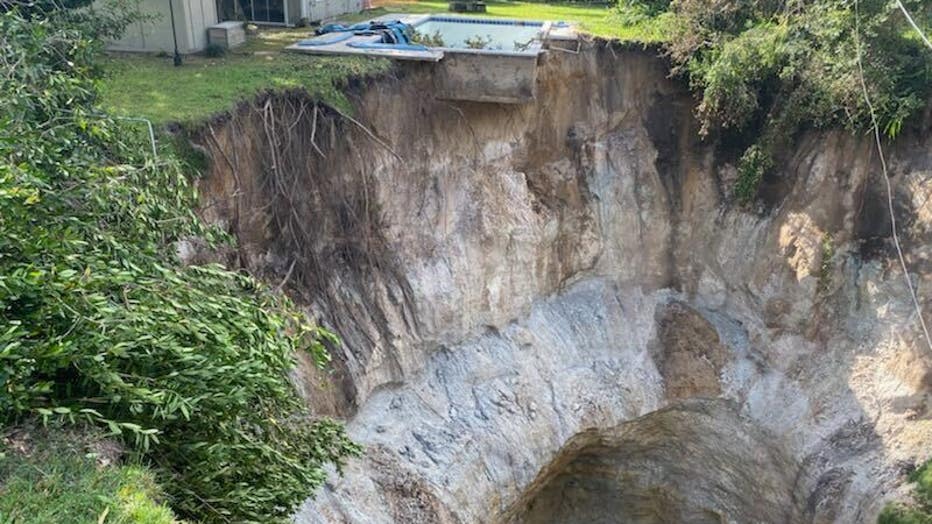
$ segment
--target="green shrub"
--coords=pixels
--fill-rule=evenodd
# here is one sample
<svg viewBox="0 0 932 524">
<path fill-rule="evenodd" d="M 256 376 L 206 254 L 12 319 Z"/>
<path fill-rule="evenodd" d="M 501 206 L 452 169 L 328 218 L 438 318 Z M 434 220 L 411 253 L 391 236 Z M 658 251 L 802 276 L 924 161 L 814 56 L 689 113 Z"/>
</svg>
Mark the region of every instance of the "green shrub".
<svg viewBox="0 0 932 524">
<path fill-rule="evenodd" d="M 617 5 L 622 12 L 634 12 L 641 13 L 646 16 L 655 16 L 664 12 L 670 7 L 671 0 L 620 0 Z"/>
<path fill-rule="evenodd" d="M 430 47 L 444 47 L 445 45 L 442 35 L 439 30 L 436 31 L 432 34 L 422 33 L 414 29 L 411 36 L 411 41 L 420 44 Z"/>
<path fill-rule="evenodd" d="M 738 163 L 738 177 L 734 191 L 736 200 L 743 204 L 748 204 L 752 202 L 757 195 L 759 185 L 764 175 L 773 166 L 773 161 L 768 148 L 755 144 L 745 151 Z"/>
<path fill-rule="evenodd" d="M 817 124 L 840 123 L 863 127 L 870 120 L 857 75 L 857 50 L 861 49 L 868 88 L 884 125 L 913 113 L 923 105 L 929 92 L 930 67 L 928 50 L 909 34 L 907 25 L 893 3 L 861 0 L 857 13 L 853 4 L 826 0 L 798 4 L 784 1 L 756 0 L 746 2 L 682 0 L 674 4 L 678 29 L 668 48 L 675 61 L 697 87 L 703 88 L 703 105 L 712 109 L 701 113 L 705 124 L 725 127 L 744 124 L 753 113 L 773 111 L 774 116 L 796 107 L 785 107 L 791 95 L 804 106 L 806 115 Z M 918 11 L 922 3 L 907 0 L 906 4 Z"/>
<path fill-rule="evenodd" d="M 841 125 L 854 131 L 871 127 L 870 113 L 863 96 L 857 57 L 860 49 L 865 82 L 881 128 L 890 136 L 896 136 L 908 119 L 919 114 L 932 93 L 932 52 L 917 39 L 894 3 L 879 0 L 790 2 L 786 0 L 754 0 L 743 2 L 727 0 L 679 0 L 669 6 L 674 15 L 673 34 L 667 48 L 677 71 L 686 75 L 693 87 L 702 92 L 698 112 L 703 134 L 722 129 L 750 130 L 760 136 L 752 161 L 790 145 L 798 130 Z M 908 8 L 927 21 L 931 5 L 917 0 L 903 0 Z M 737 194 L 750 194 L 757 172 L 749 172 Z"/>
<path fill-rule="evenodd" d="M 465 42 L 466 47 L 472 49 L 484 49 L 488 47 L 492 40 L 490 36 L 483 37 L 483 36 L 477 34 L 466 39 Z"/>
<path fill-rule="evenodd" d="M 325 479 L 324 464 L 339 464 L 360 450 L 346 438 L 341 426 L 329 420 L 311 421 L 288 378 L 297 351 L 308 351 L 320 366 L 329 359 L 324 342 L 336 342 L 333 334 L 307 323 L 291 304 L 249 277 L 218 266 L 182 266 L 174 253 L 176 243 L 195 236 L 216 243 L 224 236 L 201 223 L 193 212 L 197 195 L 176 159 L 164 152 L 157 161 L 135 135 L 99 113 L 97 102 L 99 40 L 97 14 L 52 13 L 24 19 L 15 9 L 0 15 L 0 349 L 0 424 L 12 424 L 33 417 L 91 424 L 121 437 L 140 457 L 153 464 L 179 515 L 209 522 L 268 522 L 283 518 Z"/>
<path fill-rule="evenodd" d="M 824 233 L 820 245 L 820 265 L 818 277 L 817 292 L 821 295 L 825 295 L 831 289 L 832 283 L 832 275 L 835 252 L 835 244 L 833 236 L 829 233 Z"/>
<path fill-rule="evenodd" d="M 928 524 L 932 523 L 932 514 L 916 508 L 910 507 L 900 504 L 888 504 L 882 511 L 878 518 L 878 524 Z"/>
<path fill-rule="evenodd" d="M 878 520 L 878 524 L 932 524 L 932 461 L 929 461 L 909 475 L 909 482 L 913 483 L 913 493 L 914 503 L 908 505 L 899 503 L 888 504 L 880 514 Z"/>
<path fill-rule="evenodd" d="M 932 509 L 932 461 L 926 463 L 910 474 L 909 481 L 915 484 L 915 496 L 918 503 L 927 508 Z"/>
</svg>

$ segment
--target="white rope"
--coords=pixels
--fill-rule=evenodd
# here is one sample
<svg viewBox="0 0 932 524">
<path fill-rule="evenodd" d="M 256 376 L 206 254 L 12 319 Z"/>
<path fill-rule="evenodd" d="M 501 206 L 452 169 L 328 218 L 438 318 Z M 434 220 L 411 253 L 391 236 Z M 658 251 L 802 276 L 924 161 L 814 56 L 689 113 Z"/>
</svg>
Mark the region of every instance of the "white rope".
<svg viewBox="0 0 932 524">
<path fill-rule="evenodd" d="M 898 6 L 906 18 L 909 23 L 928 47 L 932 50 L 932 42 L 928 39 L 924 33 L 918 26 L 915 22 L 912 17 L 903 4 L 901 0 L 895 0 Z"/>
<path fill-rule="evenodd" d="M 881 137 L 874 109 L 869 96 L 864 76 L 861 45 L 859 34 L 859 2 L 855 0 L 854 4 L 856 19 L 855 35 L 856 44 L 858 72 L 863 95 L 870 114 L 876 146 L 881 163 L 883 179 L 885 183 L 888 208 L 891 221 L 892 236 L 899 260 L 910 295 L 930 352 L 932 354 L 932 339 L 922 315 L 922 311 L 917 294 L 914 288 L 901 247 L 897 231 L 897 227 L 894 209 L 892 185 L 889 180 L 886 162 L 882 147 Z M 897 0 L 902 10 L 902 4 Z M 912 21 L 907 12 L 908 18 Z"/>
<path fill-rule="evenodd" d="M 157 152 L 156 143 L 153 126 L 152 122 L 148 119 L 139 117 L 129 117 L 113 116 L 112 118 L 121 120 L 139 122 L 143 122 L 147 124 L 149 137 L 153 158 L 156 159 L 158 158 Z"/>
</svg>

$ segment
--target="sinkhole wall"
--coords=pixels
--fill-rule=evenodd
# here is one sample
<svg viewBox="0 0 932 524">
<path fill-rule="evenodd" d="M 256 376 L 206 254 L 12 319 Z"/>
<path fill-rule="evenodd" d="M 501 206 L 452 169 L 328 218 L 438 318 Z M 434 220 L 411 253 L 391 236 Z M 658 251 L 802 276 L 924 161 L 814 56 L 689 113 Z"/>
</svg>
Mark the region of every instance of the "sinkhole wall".
<svg viewBox="0 0 932 524">
<path fill-rule="evenodd" d="M 294 375 L 315 411 L 343 418 L 367 452 L 300 509 L 296 522 L 747 522 L 871 522 L 887 500 L 901 494 L 906 468 L 929 457 L 929 363 L 892 247 L 882 181 L 869 137 L 830 131 L 804 133 L 764 181 L 761 201 L 747 210 L 732 201 L 737 150 L 721 140 L 697 138 L 693 98 L 655 54 L 599 41 L 584 44 L 578 54 L 551 52 L 541 57 L 536 102 L 517 106 L 435 100 L 429 65 L 404 63 L 386 78 L 364 80 L 348 88 L 356 111 L 344 116 L 297 93 L 267 94 L 203 125 L 193 139 L 212 159 L 200 186 L 203 216 L 233 232 L 239 244 L 223 254 L 184 248 L 189 257 L 219 257 L 280 286 L 343 338 L 329 373 L 303 363 Z M 919 128 L 906 133 L 888 150 L 902 241 L 915 281 L 928 282 L 932 241 L 932 119 L 927 114 Z M 927 286 L 920 286 L 922 305 L 929 314 Z"/>
</svg>

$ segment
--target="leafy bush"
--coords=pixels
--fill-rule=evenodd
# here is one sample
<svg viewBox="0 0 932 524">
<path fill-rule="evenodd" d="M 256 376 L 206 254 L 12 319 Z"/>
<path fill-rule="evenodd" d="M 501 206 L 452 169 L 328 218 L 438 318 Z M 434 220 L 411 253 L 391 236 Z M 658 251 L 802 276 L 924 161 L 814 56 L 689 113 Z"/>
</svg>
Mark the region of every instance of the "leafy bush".
<svg viewBox="0 0 932 524">
<path fill-rule="evenodd" d="M 803 128 L 841 125 L 853 130 L 869 128 L 871 121 L 858 73 L 857 52 L 861 50 L 865 82 L 881 126 L 891 136 L 895 136 L 909 117 L 917 114 L 932 94 L 932 53 L 913 36 L 896 5 L 882 0 L 797 2 L 786 0 L 677 0 L 670 8 L 675 14 L 675 32 L 667 47 L 678 71 L 688 76 L 692 85 L 703 92 L 698 111 L 704 134 L 717 129 L 744 129 L 752 125 L 763 128 L 755 157 L 770 156 Z M 929 13 L 930 4 L 915 0 L 904 0 L 907 7 L 918 13 Z M 740 188 L 742 194 L 751 193 L 749 188 Z"/>
<path fill-rule="evenodd" d="M 157 161 L 128 132 L 96 110 L 100 27 L 120 22 L 98 12 L 51 12 L 27 18 L 14 9 L 0 15 L 0 244 L 0 402 L 0 421 L 6 425 L 31 417 L 89 423 L 118 435 L 156 467 L 176 510 L 183 516 L 208 521 L 267 522 L 284 517 L 324 479 L 323 464 L 340 463 L 360 450 L 346 438 L 341 426 L 329 420 L 310 421 L 287 375 L 294 365 L 294 351 L 309 351 L 320 366 L 329 360 L 323 343 L 336 337 L 306 321 L 287 300 L 271 293 L 249 277 L 217 266 L 182 266 L 174 254 L 174 243 L 195 236 L 219 243 L 223 236 L 201 223 L 193 213 L 196 193 L 174 158 L 163 152 Z"/>
<path fill-rule="evenodd" d="M 619 9 L 624 12 L 635 12 L 642 13 L 646 16 L 654 16 L 665 12 L 670 6 L 672 0 L 619 0 L 618 5 Z"/>
<path fill-rule="evenodd" d="M 773 166 L 773 160 L 768 151 L 756 143 L 744 152 L 738 163 L 738 177 L 734 191 L 736 199 L 740 202 L 746 204 L 751 202 L 756 196 L 758 187 L 764 175 Z"/>
<path fill-rule="evenodd" d="M 926 512 L 920 509 L 899 504 L 891 504 L 886 506 L 878 517 L 878 524 L 927 524 L 932 523 L 932 514 Z"/>
<path fill-rule="evenodd" d="M 41 15 L 53 9 L 74 9 L 86 7 L 92 4 L 93 0 L 0 0 L 0 11 L 6 11 L 14 9 L 18 9 L 22 15 L 29 16 L 36 14 Z"/>
<path fill-rule="evenodd" d="M 915 503 L 910 505 L 898 504 L 889 504 L 881 513 L 878 519 L 878 524 L 927 524 L 932 522 L 932 461 L 926 463 L 911 474 L 908 480 L 915 485 L 913 491 Z"/>
<path fill-rule="evenodd" d="M 435 31 L 433 34 L 423 33 L 415 29 L 412 31 L 411 40 L 412 42 L 424 45 L 430 47 L 444 47 L 445 45 L 442 35 L 439 30 Z"/>
<path fill-rule="evenodd" d="M 818 276 L 817 291 L 819 295 L 825 295 L 830 291 L 832 284 L 832 274 L 834 261 L 833 261 L 836 251 L 835 242 L 832 234 L 827 232 L 823 234 L 820 245 L 820 264 Z"/>
<path fill-rule="evenodd" d="M 491 36 L 484 37 L 477 34 L 466 39 L 465 42 L 466 47 L 472 49 L 485 49 L 491 44 L 492 40 Z"/>
</svg>

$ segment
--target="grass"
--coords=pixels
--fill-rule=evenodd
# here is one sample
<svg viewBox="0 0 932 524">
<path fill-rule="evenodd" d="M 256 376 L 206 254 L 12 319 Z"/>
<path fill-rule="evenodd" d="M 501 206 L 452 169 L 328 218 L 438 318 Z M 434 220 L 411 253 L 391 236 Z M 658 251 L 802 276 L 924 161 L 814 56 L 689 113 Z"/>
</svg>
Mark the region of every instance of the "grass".
<svg viewBox="0 0 932 524">
<path fill-rule="evenodd" d="M 158 123 L 199 121 L 229 108 L 238 101 L 249 98 L 264 89 L 305 88 L 313 95 L 343 110 L 349 110 L 349 105 L 340 89 L 341 83 L 351 76 L 380 73 L 390 67 L 389 61 L 362 57 L 321 57 L 283 53 L 283 47 L 312 34 L 309 28 L 292 29 L 268 29 L 249 39 L 248 43 L 222 57 L 187 56 L 183 67 L 173 67 L 171 58 L 148 55 L 119 55 L 108 58 L 105 63 L 107 75 L 101 87 L 103 108 L 116 115 L 148 118 Z M 664 39 L 664 21 L 656 19 L 625 20 L 615 8 L 572 3 L 547 3 L 489 0 L 483 16 L 576 22 L 581 30 L 602 37 L 641 42 L 654 42 Z M 430 0 L 405 2 L 391 0 L 377 8 L 358 14 L 343 17 L 343 22 L 352 23 L 391 13 L 448 13 L 446 1 Z"/>
<path fill-rule="evenodd" d="M 38 432 L 34 434 L 35 440 L 28 443 L 26 452 L 14 450 L 7 446 L 4 453 L 0 452 L 0 522 L 7 524 L 55 523 L 60 524 L 173 524 L 177 523 L 170 509 L 158 502 L 161 493 L 150 472 L 141 466 L 133 465 L 98 467 L 94 456 L 87 454 L 81 438 L 71 434 Z"/>
<path fill-rule="evenodd" d="M 148 55 L 112 56 L 104 62 L 107 75 L 101 87 L 102 103 L 105 109 L 117 115 L 143 117 L 159 122 L 196 121 L 230 108 L 236 101 L 248 98 L 265 89 L 305 88 L 313 95 L 337 107 L 348 109 L 348 103 L 339 87 L 349 77 L 376 73 L 389 69 L 389 61 L 358 57 L 311 57 L 280 52 L 283 46 L 306 37 L 309 31 L 289 30 L 267 31 L 255 38 L 244 48 L 220 58 L 189 56 L 182 67 L 173 67 L 171 58 Z"/>
<path fill-rule="evenodd" d="M 519 19 L 561 21 L 574 22 L 581 31 L 595 36 L 646 43 L 659 42 L 665 39 L 664 20 L 643 18 L 639 20 L 625 19 L 614 6 L 556 2 L 534 2 L 486 0 L 487 12 L 476 15 L 478 16 Z M 391 13 L 448 13 L 448 2 L 439 0 L 395 1 L 380 2 L 378 8 L 354 15 L 342 17 L 345 21 L 356 22 Z M 469 16 L 458 12 L 457 16 Z"/>
</svg>

